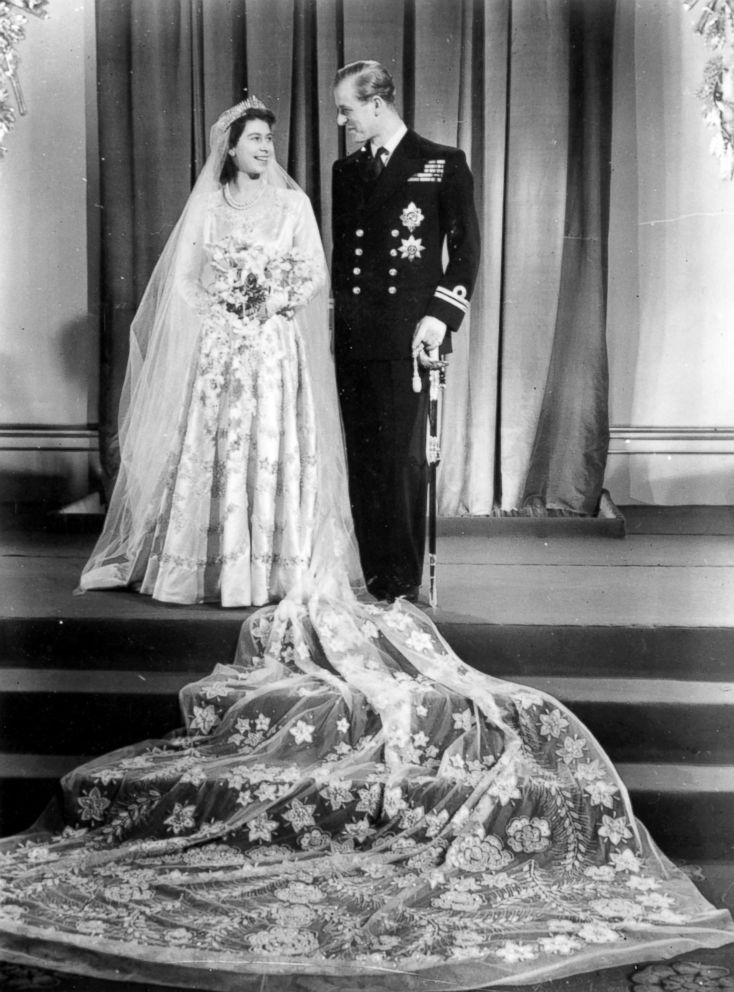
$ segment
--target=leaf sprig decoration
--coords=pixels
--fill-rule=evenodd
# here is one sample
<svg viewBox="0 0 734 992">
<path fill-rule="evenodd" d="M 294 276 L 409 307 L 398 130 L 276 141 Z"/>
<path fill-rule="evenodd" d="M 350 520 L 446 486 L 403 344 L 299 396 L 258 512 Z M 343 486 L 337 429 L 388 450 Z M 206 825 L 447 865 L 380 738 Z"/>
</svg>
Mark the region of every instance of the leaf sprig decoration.
<svg viewBox="0 0 734 992">
<path fill-rule="evenodd" d="M 19 58 L 15 48 L 25 37 L 26 14 L 31 14 L 44 19 L 48 17 L 48 0 L 3 0 L 0 4 L 0 160 L 4 157 L 6 150 L 2 142 L 10 132 L 15 123 L 17 114 L 24 116 L 27 110 L 18 74 Z M 15 106 L 11 102 L 10 90 L 14 98 Z"/>
<path fill-rule="evenodd" d="M 710 144 L 710 151 L 720 161 L 722 178 L 734 179 L 734 0 L 705 0 L 698 9 L 699 0 L 684 0 L 685 10 L 699 10 L 693 29 L 701 35 L 706 46 L 714 53 L 705 65 L 703 82 L 697 94 L 702 103 L 702 113 L 707 126 L 714 131 Z"/>
</svg>

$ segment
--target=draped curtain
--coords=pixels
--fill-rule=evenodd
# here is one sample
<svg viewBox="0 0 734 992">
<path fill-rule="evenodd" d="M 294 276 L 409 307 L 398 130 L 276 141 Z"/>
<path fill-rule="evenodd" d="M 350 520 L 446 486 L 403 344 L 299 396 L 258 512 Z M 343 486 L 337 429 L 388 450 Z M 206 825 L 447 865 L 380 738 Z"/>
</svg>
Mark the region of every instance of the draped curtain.
<svg viewBox="0 0 734 992">
<path fill-rule="evenodd" d="M 482 264 L 469 318 L 456 336 L 444 402 L 439 504 L 441 514 L 486 514 L 527 505 L 593 515 L 601 492 L 608 440 L 605 323 L 614 0 L 299 0 L 96 0 L 102 207 L 102 376 L 100 434 L 106 473 L 111 476 L 116 466 L 116 414 L 125 363 L 129 325 L 149 275 L 205 157 L 208 128 L 222 110 L 241 99 L 246 87 L 277 113 L 276 147 L 280 161 L 311 196 L 329 251 L 331 162 L 347 150 L 336 126 L 331 85 L 337 67 L 358 58 L 377 58 L 394 73 L 404 120 L 428 138 L 464 148 L 473 170 L 483 242 Z"/>
<path fill-rule="evenodd" d="M 698 90 L 702 83 L 705 64 L 712 54 L 694 28 L 701 14 L 665 0 L 629 0 L 620 6 L 616 24 L 615 127 L 613 198 L 624 207 L 615 211 L 609 243 L 613 251 L 609 322 L 614 373 L 625 389 L 615 388 L 614 422 L 644 432 L 701 438 L 684 444 L 673 457 L 642 456 L 626 458 L 620 488 L 627 486 L 633 500 L 659 505 L 734 502 L 732 459 L 715 440 L 720 427 L 726 432 L 734 422 L 734 396 L 730 375 L 734 364 L 732 244 L 734 237 L 734 183 L 722 177 L 719 162 L 709 149 L 714 132 L 704 122 Z"/>
</svg>

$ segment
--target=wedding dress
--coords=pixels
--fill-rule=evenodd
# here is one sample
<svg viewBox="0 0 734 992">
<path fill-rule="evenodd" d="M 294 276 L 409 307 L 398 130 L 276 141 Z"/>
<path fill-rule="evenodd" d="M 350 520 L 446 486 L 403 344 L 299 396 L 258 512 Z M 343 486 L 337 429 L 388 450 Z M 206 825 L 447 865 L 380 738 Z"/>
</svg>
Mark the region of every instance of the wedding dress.
<svg viewBox="0 0 734 992">
<path fill-rule="evenodd" d="M 305 355 L 301 322 L 273 316 L 260 327 L 256 341 L 233 348 L 230 329 L 205 324 L 181 421 L 180 450 L 174 452 L 154 522 L 140 591 L 163 601 L 185 603 L 219 600 L 223 606 L 261 605 L 280 599 L 301 580 L 310 560 L 317 486 L 314 407 Z M 313 291 L 324 288 L 326 275 L 317 225 L 308 200 L 301 192 L 272 188 L 251 207 L 242 211 L 219 192 L 212 193 L 204 224 L 204 245 L 224 244 L 229 237 L 246 237 L 272 253 L 296 247 L 319 261 Z M 202 311 L 206 309 L 206 289 L 213 276 L 208 260 L 190 284 L 192 295 L 201 285 Z"/>
<path fill-rule="evenodd" d="M 59 800 L 26 834 L 0 842 L 0 960 L 82 974 L 228 992 L 380 992 L 423 992 L 527 984 L 626 963 L 647 961 L 734 941 L 732 917 L 708 904 L 688 878 L 662 855 L 634 816 L 624 784 L 592 734 L 560 703 L 541 692 L 484 675 L 462 663 L 424 612 L 404 601 L 376 604 L 359 589 L 344 492 L 331 476 L 343 468 L 331 359 L 322 336 L 319 370 L 311 365 L 315 342 L 279 326 L 273 335 L 299 376 L 309 376 L 315 430 L 297 442 L 315 471 L 315 503 L 300 498 L 295 519 L 310 528 L 310 557 L 281 601 L 258 610 L 243 625 L 235 659 L 180 692 L 184 728 L 92 760 L 64 777 Z M 272 208 L 293 215 L 281 224 L 294 224 L 302 203 L 288 191 Z M 174 508 L 176 490 L 156 478 L 149 488 Z M 136 542 L 128 536 L 123 568 L 129 568 Z M 177 422 L 170 450 L 177 450 L 182 436 Z M 199 468 L 183 476 L 195 489 Z M 186 423 L 198 438 L 209 429 Z M 138 542 L 150 560 L 148 536 Z"/>
</svg>

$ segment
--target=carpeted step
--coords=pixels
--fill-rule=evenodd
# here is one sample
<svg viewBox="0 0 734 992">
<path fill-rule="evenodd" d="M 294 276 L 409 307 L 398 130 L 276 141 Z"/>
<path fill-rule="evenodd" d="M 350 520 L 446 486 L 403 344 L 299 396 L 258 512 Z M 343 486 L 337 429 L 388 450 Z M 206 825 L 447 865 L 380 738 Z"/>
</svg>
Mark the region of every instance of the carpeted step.
<svg viewBox="0 0 734 992">
<path fill-rule="evenodd" d="M 243 620 L 251 611 L 238 610 L 232 615 L 202 608 L 186 608 L 186 614 L 121 617 L 100 614 L 87 617 L 36 617 L 0 618 L 0 667 L 16 667 L 95 670 L 138 669 L 148 671 L 178 670 L 198 673 L 212 668 L 218 662 L 232 661 Z"/>
<path fill-rule="evenodd" d="M 734 627 L 646 626 L 621 624 L 592 626 L 575 624 L 495 624 L 477 619 L 439 612 L 435 619 L 440 631 L 457 654 L 468 664 L 486 673 L 519 680 L 525 676 L 583 677 L 593 679 L 611 677 L 721 681 L 726 681 L 734 676 Z"/>
<path fill-rule="evenodd" d="M 625 625 L 499 624 L 468 616 L 426 610 L 450 645 L 465 662 L 489 674 L 513 678 L 526 675 L 602 677 L 621 677 L 726 680 L 731 677 L 734 652 L 734 627 L 689 627 Z M 242 622 L 251 611 L 219 611 L 199 606 L 168 611 L 152 610 L 154 616 L 111 616 L 102 610 L 91 615 L 60 618 L 46 616 L 0 617 L 0 666 L 87 669 L 134 669 L 199 672 L 232 660 Z"/>
</svg>

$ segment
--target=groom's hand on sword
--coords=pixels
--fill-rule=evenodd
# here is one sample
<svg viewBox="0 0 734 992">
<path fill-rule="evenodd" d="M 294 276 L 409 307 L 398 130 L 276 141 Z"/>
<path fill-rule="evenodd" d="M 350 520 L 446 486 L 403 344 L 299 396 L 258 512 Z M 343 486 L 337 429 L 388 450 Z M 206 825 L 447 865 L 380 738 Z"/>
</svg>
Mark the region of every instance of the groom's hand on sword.
<svg viewBox="0 0 734 992">
<path fill-rule="evenodd" d="M 446 362 L 438 358 L 438 350 L 446 333 L 447 326 L 444 322 L 433 316 L 425 316 L 417 323 L 412 342 L 412 354 L 418 361 L 422 368 L 429 369 L 437 369 L 446 367 Z"/>
</svg>

